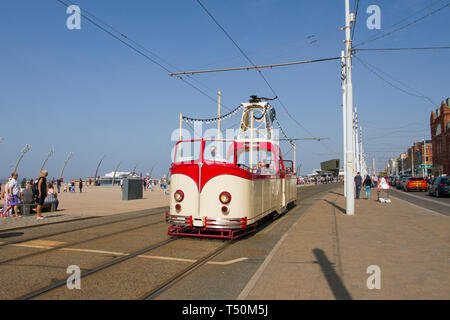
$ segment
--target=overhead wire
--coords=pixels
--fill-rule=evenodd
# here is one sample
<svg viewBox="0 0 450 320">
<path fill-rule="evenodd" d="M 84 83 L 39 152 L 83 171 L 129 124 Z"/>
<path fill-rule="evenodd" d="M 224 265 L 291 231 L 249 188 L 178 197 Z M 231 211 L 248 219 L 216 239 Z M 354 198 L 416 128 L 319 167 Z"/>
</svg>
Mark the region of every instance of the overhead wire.
<svg viewBox="0 0 450 320">
<path fill-rule="evenodd" d="M 200 0 L 196 0 L 200 6 L 207 14 L 213 21 L 223 32 L 226 36 L 246 59 L 247 61 L 255 67 L 258 73 L 274 95 L 278 97 L 278 101 L 288 115 L 291 120 L 292 120 L 306 132 L 312 137 L 316 138 L 307 128 L 293 117 L 281 99 L 267 79 L 262 72 L 257 66 L 241 48 L 237 43 L 225 29 L 212 14 L 203 4 Z"/>
<path fill-rule="evenodd" d="M 384 31 L 368 39 L 353 46 L 353 48 L 356 48 L 362 45 L 364 45 L 370 43 L 379 39 L 384 38 L 395 33 L 413 25 L 427 18 L 440 11 L 441 11 L 450 6 L 450 3 L 447 3 L 447 4 L 431 12 L 430 12 L 423 16 L 407 24 L 397 28 L 389 32 Z M 438 0 L 432 4 L 416 12 L 412 15 L 389 27 L 384 30 L 389 29 L 405 21 L 423 11 L 424 11 L 432 6 L 437 3 L 442 1 L 443 0 Z"/>
<path fill-rule="evenodd" d="M 428 102 L 434 106 L 437 104 L 430 98 L 398 80 L 396 80 L 391 76 L 390 76 L 386 72 L 382 72 L 387 75 L 388 75 L 390 78 L 406 87 L 408 87 L 412 90 L 416 92 L 417 94 L 411 92 L 401 88 L 397 86 L 391 82 L 387 80 L 382 76 L 374 70 L 375 67 L 366 62 L 365 62 L 357 56 L 355 54 L 354 58 L 360 62 L 365 68 L 375 75 L 384 82 L 388 84 L 394 88 L 408 95 L 427 100 Z M 382 71 L 378 69 L 381 73 Z"/>
<path fill-rule="evenodd" d="M 83 10 L 80 6 L 80 15 L 92 24 L 123 44 L 143 57 L 167 72 L 172 74 L 172 71 L 161 63 L 156 60 L 158 59 L 162 61 L 172 67 L 176 68 L 165 60 L 155 53 L 149 50 L 135 41 L 125 34 L 100 19 L 94 15 L 83 8 Z M 216 99 L 205 92 L 182 77 L 176 77 L 189 86 L 203 95 L 209 99 L 217 103 L 217 99 Z M 69 7 L 69 4 L 62 0 L 55 0 L 66 7 Z M 228 105 L 220 104 L 229 110 Z M 91 18 L 82 12 L 86 12 L 93 18 Z M 135 46 L 134 46 L 128 42 L 132 42 Z M 134 47 L 136 46 L 140 47 L 141 49 Z M 68 1 L 73 4 L 74 3 L 69 0 Z M 108 30 L 107 28 L 111 29 L 112 31 Z M 98 22 L 94 21 L 95 18 Z M 118 35 L 114 34 L 115 31 Z M 104 26 L 100 25 L 103 24 Z M 146 53 L 142 52 L 145 51 Z M 153 57 L 149 56 L 152 55 Z"/>
<path fill-rule="evenodd" d="M 355 49 L 351 50 L 354 52 L 371 51 L 404 51 L 423 50 L 445 50 L 450 49 L 450 46 L 439 46 L 437 47 L 413 47 L 393 48 L 371 48 Z"/>
</svg>

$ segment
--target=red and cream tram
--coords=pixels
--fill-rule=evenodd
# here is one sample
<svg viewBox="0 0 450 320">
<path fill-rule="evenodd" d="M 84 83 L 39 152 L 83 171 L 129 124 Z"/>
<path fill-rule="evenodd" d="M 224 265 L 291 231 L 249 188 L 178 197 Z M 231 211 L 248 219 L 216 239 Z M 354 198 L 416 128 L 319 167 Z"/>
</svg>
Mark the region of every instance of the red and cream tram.
<svg viewBox="0 0 450 320">
<path fill-rule="evenodd" d="M 234 239 L 256 230 L 257 222 L 271 214 L 280 214 L 288 210 L 297 201 L 296 182 L 293 161 L 283 160 L 279 146 L 270 139 L 255 139 L 239 138 L 235 140 L 209 139 L 187 140 L 178 141 L 175 148 L 170 181 L 170 211 L 166 213 L 166 220 L 170 225 L 168 231 L 169 235 L 183 235 Z M 244 114 L 256 107 L 254 103 L 244 105 Z M 267 109 L 270 105 L 266 103 L 258 103 Z"/>
</svg>

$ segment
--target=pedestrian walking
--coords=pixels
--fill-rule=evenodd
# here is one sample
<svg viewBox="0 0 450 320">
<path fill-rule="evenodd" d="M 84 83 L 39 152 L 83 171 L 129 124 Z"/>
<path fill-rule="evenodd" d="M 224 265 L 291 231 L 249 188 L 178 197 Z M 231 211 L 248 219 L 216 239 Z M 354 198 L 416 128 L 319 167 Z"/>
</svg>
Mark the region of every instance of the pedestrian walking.
<svg viewBox="0 0 450 320">
<path fill-rule="evenodd" d="M 372 180 L 369 174 L 367 174 L 365 179 L 363 183 L 363 186 L 365 187 L 365 191 L 368 201 L 370 198 L 370 193 L 372 185 Z"/>
<path fill-rule="evenodd" d="M 39 220 L 44 219 L 41 214 L 45 199 L 47 195 L 47 181 L 46 177 L 48 176 L 48 171 L 43 169 L 40 173 L 37 184 L 38 195 L 37 204 L 38 202 L 37 210 L 37 214 L 36 218 Z"/>
<path fill-rule="evenodd" d="M 360 175 L 360 172 L 357 172 L 357 174 L 354 179 L 355 186 L 356 190 L 356 199 L 358 199 L 360 198 L 360 194 L 362 183 L 362 179 Z"/>
<path fill-rule="evenodd" d="M 9 177 L 6 182 L 5 185 L 5 189 L 3 193 L 4 201 L 4 206 L 1 212 L 2 218 L 11 214 L 11 209 L 8 211 L 4 210 L 9 206 L 9 183 L 11 179 L 11 177 Z"/>
<path fill-rule="evenodd" d="M 4 209 L 2 212 L 2 217 L 4 217 L 4 214 L 8 212 L 10 209 L 14 209 L 15 217 L 17 218 L 21 217 L 18 215 L 19 193 L 19 189 L 18 180 L 17 182 L 18 175 L 16 171 L 11 174 L 11 178 L 8 184 L 8 203 L 9 201 L 8 207 L 2 208 Z"/>
<path fill-rule="evenodd" d="M 59 194 L 60 192 L 61 186 L 61 182 L 62 178 L 58 178 L 57 181 L 57 188 Z"/>
<path fill-rule="evenodd" d="M 82 193 L 83 183 L 82 179 L 80 177 L 79 182 L 79 187 L 80 193 Z"/>
<path fill-rule="evenodd" d="M 378 183 L 378 175 L 377 177 L 374 173 L 372 176 L 372 179 L 374 187 L 377 187 Z"/>
</svg>

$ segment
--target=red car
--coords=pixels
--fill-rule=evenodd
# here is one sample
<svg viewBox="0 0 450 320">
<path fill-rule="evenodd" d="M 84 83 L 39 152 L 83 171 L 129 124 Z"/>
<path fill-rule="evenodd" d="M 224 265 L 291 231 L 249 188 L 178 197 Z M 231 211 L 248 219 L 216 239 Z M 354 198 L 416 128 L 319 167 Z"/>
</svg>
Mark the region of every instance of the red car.
<svg viewBox="0 0 450 320">
<path fill-rule="evenodd" d="M 428 185 L 425 179 L 420 177 L 412 177 L 408 178 L 404 185 L 404 191 L 408 191 L 408 192 L 413 190 L 426 191 L 428 190 Z"/>
</svg>

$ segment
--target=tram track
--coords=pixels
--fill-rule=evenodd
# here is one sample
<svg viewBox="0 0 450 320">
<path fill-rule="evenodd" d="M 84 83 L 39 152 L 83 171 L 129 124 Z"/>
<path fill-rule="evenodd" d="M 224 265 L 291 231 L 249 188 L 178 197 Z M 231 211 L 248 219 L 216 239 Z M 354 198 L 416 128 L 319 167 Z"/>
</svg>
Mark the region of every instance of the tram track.
<svg viewBox="0 0 450 320">
<path fill-rule="evenodd" d="M 80 241 L 70 243 L 59 246 L 54 247 L 40 251 L 5 260 L 0 260 L 0 265 L 7 264 L 7 263 L 16 262 L 28 258 L 33 257 L 55 251 L 79 245 L 98 240 L 105 239 L 109 237 L 113 237 L 121 234 L 134 231 L 158 224 L 165 223 L 165 219 L 160 221 L 158 221 L 122 230 L 87 239 Z"/>
<path fill-rule="evenodd" d="M 199 268 L 211 260 L 230 246 L 238 240 L 229 240 L 212 252 L 207 254 L 176 274 L 141 297 L 141 300 L 150 300 L 161 294 L 163 292 L 168 289 L 174 284 L 188 275 L 195 270 Z"/>
<path fill-rule="evenodd" d="M 228 240 L 217 248 L 205 255 L 188 266 L 167 279 L 162 283 L 156 286 L 152 289 L 139 297 L 140 300 L 151 300 L 169 288 L 177 282 L 187 276 L 192 272 L 204 265 L 233 244 L 239 240 Z M 138 250 L 134 252 L 95 267 L 85 272 L 80 274 L 80 279 L 106 270 L 116 265 L 140 256 L 151 251 L 178 240 L 182 240 L 182 237 L 171 237 L 143 249 Z M 42 296 L 66 285 L 67 283 L 67 279 L 61 279 L 53 284 L 31 292 L 16 298 L 16 300 L 28 300 Z"/>
<path fill-rule="evenodd" d="M 89 217 L 85 217 L 59 221 L 47 223 L 44 224 L 32 225 L 17 227 L 6 229 L 0 229 L 0 234 L 7 233 L 15 231 L 30 229 L 46 227 L 46 226 L 50 226 L 59 224 L 76 222 L 95 219 L 103 218 L 103 216 L 91 216 Z"/>
<path fill-rule="evenodd" d="M 83 230 L 87 230 L 95 228 L 100 227 L 106 226 L 123 222 L 127 222 L 132 221 L 143 218 L 154 216 L 166 212 L 166 209 L 160 211 L 152 213 L 148 213 L 133 217 L 129 217 L 118 220 L 110 221 L 98 224 L 86 226 L 78 227 L 78 228 L 61 231 L 46 234 L 19 240 L 0 243 L 0 247 L 4 247 L 9 245 L 18 244 L 31 241 L 38 240 L 51 237 L 70 233 Z M 5 233 L 5 231 L 0 231 L 0 235 Z"/>
<path fill-rule="evenodd" d="M 147 285 L 144 284 L 143 279 L 137 275 L 133 275 L 131 279 L 136 279 L 136 282 L 142 283 L 138 286 L 139 290 L 128 297 L 145 300 L 153 300 L 166 291 L 171 292 L 169 289 L 176 285 L 181 280 L 195 278 L 198 272 L 194 272 L 212 260 L 232 245 L 241 240 L 228 240 L 218 246 L 209 248 L 209 252 L 205 251 L 203 256 L 192 259 L 187 267 L 180 266 L 170 272 L 165 274 L 161 279 L 163 282 L 151 280 Z M 121 276 L 121 270 L 127 269 L 139 262 L 142 266 L 145 260 L 136 259 L 132 260 L 146 253 L 174 242 L 177 240 L 182 241 L 187 238 L 177 237 L 172 237 L 158 242 L 142 249 L 128 253 L 118 258 L 88 267 L 87 271 L 81 273 L 79 278 L 83 278 L 93 275 L 93 280 L 90 276 L 88 281 L 91 285 L 83 287 L 93 289 L 92 284 L 97 283 L 103 279 L 102 290 L 106 290 L 113 283 L 110 275 L 114 273 L 114 277 Z M 18 299 L 22 300 L 46 298 L 48 293 L 50 297 L 55 297 L 59 299 L 63 297 L 75 297 L 68 291 L 56 290 L 67 285 L 67 278 L 58 276 L 50 284 L 44 282 L 34 286 L 38 290 L 30 291 L 34 287 L 28 288 L 29 293 L 17 292 Z M 299 200 L 299 205 L 306 200 L 311 200 L 324 190 L 307 190 Z M 43 252 L 41 254 L 71 246 L 108 237 L 107 235 L 97 237 L 66 245 Z M 161 265 L 151 263 L 146 265 L 150 270 L 161 268 Z M 113 267 L 126 261 L 130 261 L 125 264 L 118 267 L 119 269 Z M 93 294 L 88 296 L 93 298 L 97 296 L 94 289 Z M 140 229 L 147 226 L 138 226 L 130 229 Z M 130 232 L 134 230 L 123 230 L 118 233 Z M 116 295 L 109 293 L 109 295 L 113 300 Z M 172 246 L 168 246 L 164 251 L 171 250 Z M 157 270 L 157 274 L 162 275 L 165 273 Z M 160 221 L 152 223 L 155 224 L 161 223 L 165 221 Z M 102 292 L 98 298 L 104 297 Z M 113 236 L 118 232 L 108 235 Z M 185 246 L 181 242 L 181 247 Z"/>
<path fill-rule="evenodd" d="M 180 238 L 170 238 L 159 242 L 151 246 L 134 252 L 120 258 L 115 259 L 109 262 L 98 266 L 86 272 L 80 274 L 80 279 L 84 277 L 88 276 L 106 269 L 123 262 L 131 259 L 148 252 L 165 245 Z M 50 292 L 67 284 L 67 279 L 61 279 L 61 280 L 52 285 L 42 288 L 15 299 L 18 300 L 28 300 L 42 295 Z"/>
</svg>

